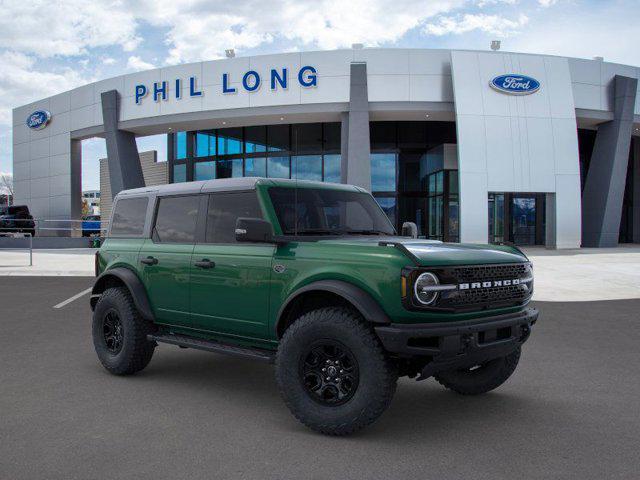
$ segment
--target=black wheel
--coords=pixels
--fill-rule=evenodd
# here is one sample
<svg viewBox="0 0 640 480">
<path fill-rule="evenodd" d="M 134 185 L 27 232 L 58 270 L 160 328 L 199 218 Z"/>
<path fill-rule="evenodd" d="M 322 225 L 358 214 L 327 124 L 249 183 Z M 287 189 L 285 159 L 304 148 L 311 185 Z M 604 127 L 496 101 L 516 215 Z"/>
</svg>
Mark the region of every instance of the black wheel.
<svg viewBox="0 0 640 480">
<path fill-rule="evenodd" d="M 152 323 L 142 318 L 136 308 L 129 291 L 123 287 L 108 289 L 103 293 L 95 306 L 92 329 L 94 347 L 101 363 L 110 372 L 117 375 L 126 375 L 135 373 L 145 368 L 153 356 L 156 342 L 147 341 L 147 335 L 153 332 L 154 328 Z"/>
<path fill-rule="evenodd" d="M 374 332 L 358 315 L 348 309 L 329 307 L 309 312 L 294 322 L 285 333 L 280 343 L 276 360 L 276 379 L 285 403 L 297 419 L 312 429 L 328 435 L 345 435 L 350 434 L 374 422 L 388 407 L 395 391 L 397 379 L 396 367 L 386 356 Z"/>
<path fill-rule="evenodd" d="M 510 354 L 473 367 L 442 372 L 434 375 L 435 379 L 443 386 L 462 395 L 476 395 L 486 393 L 497 388 L 505 382 L 514 372 L 518 364 L 521 352 L 520 347 Z"/>
</svg>

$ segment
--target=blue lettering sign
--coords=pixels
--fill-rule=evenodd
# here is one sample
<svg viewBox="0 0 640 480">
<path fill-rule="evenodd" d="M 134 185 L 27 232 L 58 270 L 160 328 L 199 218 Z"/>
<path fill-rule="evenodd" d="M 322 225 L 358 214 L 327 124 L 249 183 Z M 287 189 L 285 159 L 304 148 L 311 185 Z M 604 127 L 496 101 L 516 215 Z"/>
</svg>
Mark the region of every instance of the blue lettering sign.
<svg viewBox="0 0 640 480">
<path fill-rule="evenodd" d="M 164 81 L 160 83 L 156 82 L 154 84 L 153 95 L 154 101 L 158 102 L 159 98 L 159 94 L 162 94 L 162 100 L 167 100 L 167 83 L 168 82 Z M 161 87 L 158 86 L 161 85 Z"/>
<path fill-rule="evenodd" d="M 135 90 L 135 98 L 136 104 L 140 104 L 143 97 L 144 98 L 147 94 L 147 87 L 144 85 L 139 84 L 141 85 L 136 85 Z"/>
<path fill-rule="evenodd" d="M 222 82 L 223 80 L 223 93 L 236 93 L 236 88 L 234 87 L 230 87 L 229 84 L 229 74 L 225 73 L 224 72 Z"/>
<path fill-rule="evenodd" d="M 270 84 L 271 90 L 276 90 L 276 81 L 283 89 L 287 89 L 287 68 L 283 68 L 281 77 L 276 69 L 271 69 L 271 77 Z"/>
<path fill-rule="evenodd" d="M 196 77 L 191 76 L 193 77 L 190 77 L 190 96 L 193 97 L 198 96 L 202 96 L 202 91 L 200 91 L 196 90 Z"/>
<path fill-rule="evenodd" d="M 298 79 L 301 86 L 306 87 L 313 87 L 317 86 L 317 77 L 316 73 L 317 73 L 315 68 L 311 66 L 305 66 L 300 69 L 298 75 Z M 310 73 L 305 77 L 306 72 L 310 72 Z"/>
<path fill-rule="evenodd" d="M 504 74 L 506 75 L 501 75 L 494 78 L 490 81 L 490 85 L 493 89 L 503 93 L 514 95 L 526 95 L 534 93 L 540 89 L 540 82 L 534 78 L 518 74 Z"/>
<path fill-rule="evenodd" d="M 259 88 L 260 84 L 260 76 L 256 71 L 250 70 L 244 74 L 242 81 L 243 87 L 249 92 L 255 91 Z M 253 81 L 251 82 L 248 80 L 253 76 Z"/>
</svg>

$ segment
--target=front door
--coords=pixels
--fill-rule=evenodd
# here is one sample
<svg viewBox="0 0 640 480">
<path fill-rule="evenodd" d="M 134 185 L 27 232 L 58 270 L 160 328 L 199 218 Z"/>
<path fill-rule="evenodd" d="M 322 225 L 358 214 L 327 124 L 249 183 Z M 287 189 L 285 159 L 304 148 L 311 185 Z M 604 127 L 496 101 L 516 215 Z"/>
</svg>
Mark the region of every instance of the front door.
<svg viewBox="0 0 640 480">
<path fill-rule="evenodd" d="M 511 216 L 511 241 L 517 245 L 536 245 L 537 207 L 536 196 L 514 195 L 511 200 L 511 206 L 510 210 Z"/>
<path fill-rule="evenodd" d="M 183 195 L 159 198 L 152 233 L 152 238 L 145 241 L 138 258 L 142 272 L 142 277 L 157 323 L 170 325 L 187 326 L 191 323 L 189 309 L 189 289 L 191 261 L 195 241 L 200 195 Z"/>
<path fill-rule="evenodd" d="M 191 310 L 194 327 L 214 332 L 243 337 L 264 337 L 267 333 L 271 268 L 275 246 L 270 244 L 259 244 L 237 243 L 235 239 L 235 225 L 238 217 L 255 218 L 263 218 L 255 191 L 249 192 L 236 192 L 214 193 L 209 196 L 206 220 L 205 243 L 196 244 L 192 257 L 191 278 Z"/>
</svg>

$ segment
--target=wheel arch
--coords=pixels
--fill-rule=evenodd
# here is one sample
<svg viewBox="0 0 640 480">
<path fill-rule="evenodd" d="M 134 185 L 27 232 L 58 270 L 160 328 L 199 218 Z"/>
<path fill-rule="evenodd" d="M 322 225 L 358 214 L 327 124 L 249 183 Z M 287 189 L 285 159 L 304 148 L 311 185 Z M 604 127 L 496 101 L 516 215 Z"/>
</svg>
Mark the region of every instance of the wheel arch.
<svg viewBox="0 0 640 480">
<path fill-rule="evenodd" d="M 349 306 L 354 309 L 368 322 L 379 324 L 390 324 L 390 319 L 376 300 L 368 293 L 356 285 L 340 280 L 321 280 L 313 282 L 298 289 L 287 298 L 279 310 L 275 326 L 275 331 L 277 338 L 281 338 L 285 331 L 299 315 L 314 308 L 305 308 L 305 304 L 322 306 L 325 301 L 325 306 L 330 304 L 332 300 Z"/>
<path fill-rule="evenodd" d="M 143 318 L 147 320 L 154 321 L 154 317 L 146 291 L 145 287 L 140 279 L 132 270 L 122 267 L 116 267 L 102 273 L 96 280 L 92 289 L 90 303 L 92 310 L 93 310 L 100 296 L 106 289 L 118 286 L 123 286 L 127 288 L 133 299 L 135 306 Z"/>
</svg>

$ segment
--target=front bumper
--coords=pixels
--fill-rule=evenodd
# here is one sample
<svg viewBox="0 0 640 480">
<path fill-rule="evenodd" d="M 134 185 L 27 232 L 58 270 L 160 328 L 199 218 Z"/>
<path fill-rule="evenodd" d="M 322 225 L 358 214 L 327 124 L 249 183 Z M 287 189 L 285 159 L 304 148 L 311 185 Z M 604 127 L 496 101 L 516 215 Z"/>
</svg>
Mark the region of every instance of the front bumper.
<svg viewBox="0 0 640 480">
<path fill-rule="evenodd" d="M 401 357 L 421 357 L 427 362 L 420 375 L 419 380 L 427 378 L 440 371 L 469 367 L 510 354 L 528 339 L 532 326 L 538 318 L 538 311 L 533 308 L 527 308 L 520 312 L 466 321 L 425 324 L 395 324 L 375 327 L 376 332 L 386 350 Z"/>
</svg>

